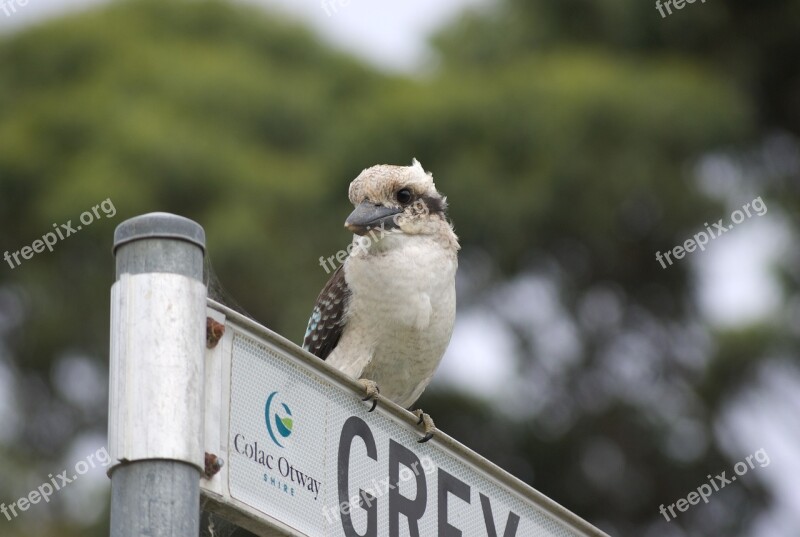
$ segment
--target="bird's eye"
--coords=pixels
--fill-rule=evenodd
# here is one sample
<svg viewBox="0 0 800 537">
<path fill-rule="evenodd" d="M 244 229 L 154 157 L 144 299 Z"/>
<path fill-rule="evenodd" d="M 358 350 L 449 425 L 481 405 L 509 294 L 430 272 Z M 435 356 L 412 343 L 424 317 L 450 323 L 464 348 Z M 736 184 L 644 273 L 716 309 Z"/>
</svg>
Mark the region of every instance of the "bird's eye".
<svg viewBox="0 0 800 537">
<path fill-rule="evenodd" d="M 406 188 L 397 191 L 396 198 L 399 203 L 403 205 L 408 204 L 412 199 L 412 194 L 410 190 Z"/>
</svg>

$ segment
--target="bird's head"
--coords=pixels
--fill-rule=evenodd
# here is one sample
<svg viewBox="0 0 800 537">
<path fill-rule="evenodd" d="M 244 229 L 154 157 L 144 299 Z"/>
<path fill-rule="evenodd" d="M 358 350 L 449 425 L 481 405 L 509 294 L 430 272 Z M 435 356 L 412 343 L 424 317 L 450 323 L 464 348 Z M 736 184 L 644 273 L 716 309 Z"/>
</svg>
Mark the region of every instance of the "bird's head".
<svg viewBox="0 0 800 537">
<path fill-rule="evenodd" d="M 419 162 L 415 158 L 411 166 L 378 165 L 364 170 L 358 177 L 351 182 L 349 189 L 349 198 L 355 208 L 344 223 L 347 229 L 358 235 L 364 235 L 374 230 L 381 232 L 402 233 L 408 235 L 430 235 L 446 231 L 452 234 L 452 229 L 446 218 L 447 201 L 437 190 L 430 173 L 426 173 Z"/>
</svg>

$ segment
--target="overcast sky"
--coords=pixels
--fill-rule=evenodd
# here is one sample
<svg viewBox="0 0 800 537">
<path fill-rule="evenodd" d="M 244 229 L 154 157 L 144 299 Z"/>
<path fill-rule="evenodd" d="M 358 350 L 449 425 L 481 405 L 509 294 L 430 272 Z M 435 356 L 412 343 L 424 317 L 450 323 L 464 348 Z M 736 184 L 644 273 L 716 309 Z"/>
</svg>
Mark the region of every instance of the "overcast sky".
<svg viewBox="0 0 800 537">
<path fill-rule="evenodd" d="M 249 0 L 256 4 L 277 6 L 300 17 L 309 22 L 327 39 L 341 47 L 365 58 L 384 69 L 412 71 L 424 62 L 426 57 L 426 39 L 436 29 L 467 7 L 484 7 L 490 4 L 490 0 L 310 0 Z"/>
<path fill-rule="evenodd" d="M 242 0 L 254 4 L 277 9 L 308 23 L 328 41 L 365 58 L 382 69 L 410 72 L 423 63 L 426 55 L 426 37 L 463 9 L 470 6 L 484 7 L 490 4 L 492 0 L 404 0 L 400 1 L 380 0 Z M 29 0 L 26 6 L 16 8 L 17 12 L 7 17 L 0 10 L 0 28 L 9 28 L 31 23 L 44 17 L 101 3 L 105 0 Z"/>
</svg>

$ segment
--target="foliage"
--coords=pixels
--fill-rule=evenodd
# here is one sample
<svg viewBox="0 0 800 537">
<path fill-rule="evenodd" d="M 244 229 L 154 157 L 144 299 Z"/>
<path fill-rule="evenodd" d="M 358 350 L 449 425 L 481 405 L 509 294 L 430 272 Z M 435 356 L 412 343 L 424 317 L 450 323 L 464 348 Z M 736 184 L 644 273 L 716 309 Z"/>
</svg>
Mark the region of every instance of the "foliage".
<svg viewBox="0 0 800 537">
<path fill-rule="evenodd" d="M 0 271 L 0 363 L 14 372 L 16 406 L 23 415 L 0 440 L 0 481 L 14 483 L 1 499 L 27 490 L 25 483 L 58 467 L 73 439 L 105 430 L 105 387 L 100 383 L 80 387 L 99 396 L 77 401 L 56 373 L 66 361 L 85 356 L 103 372 L 107 356 L 108 290 L 113 280 L 112 227 L 130 216 L 160 210 L 182 214 L 205 225 L 213 268 L 226 295 L 264 324 L 299 342 L 312 301 L 327 277 L 318 260 L 346 246 L 347 184 L 362 169 L 375 163 L 406 163 L 417 156 L 448 195 L 463 248 L 459 298 L 463 309 L 490 310 L 515 336 L 520 381 L 505 410 L 464 394 L 435 389 L 420 401 L 443 429 L 614 535 L 641 535 L 659 524 L 657 506 L 686 495 L 707 474 L 731 466 L 714 430 L 720 412 L 770 350 L 788 348 L 786 336 L 761 326 L 738 334 L 714 333 L 699 317 L 687 263 L 662 270 L 653 255 L 681 243 L 723 207 L 697 190 L 693 165 L 711 151 L 736 153 L 777 127 L 797 134 L 800 105 L 787 91 L 798 86 L 797 53 L 773 57 L 774 50 L 799 50 L 797 4 L 782 2 L 707 4 L 662 21 L 651 6 L 627 0 L 597 3 L 580 0 L 506 0 L 491 10 L 467 14 L 435 38 L 441 66 L 429 80 L 384 75 L 324 46 L 304 28 L 255 9 L 210 0 L 162 2 L 147 0 L 121 2 L 35 27 L 0 41 L 0 245 L 13 252 L 109 197 L 118 210 L 16 268 Z M 528 305 L 510 299 L 533 278 L 555 293 L 575 350 L 556 366 L 550 364 Z M 671 524 L 693 531 L 733 534 L 745 527 L 764 505 L 763 491 L 754 486 L 748 496 L 720 495 L 714 520 L 697 508 Z M 586 467 L 608 452 L 621 464 L 606 471 Z M 102 535 L 104 519 L 75 533 Z M 36 529 L 43 536 L 62 526 Z"/>
</svg>

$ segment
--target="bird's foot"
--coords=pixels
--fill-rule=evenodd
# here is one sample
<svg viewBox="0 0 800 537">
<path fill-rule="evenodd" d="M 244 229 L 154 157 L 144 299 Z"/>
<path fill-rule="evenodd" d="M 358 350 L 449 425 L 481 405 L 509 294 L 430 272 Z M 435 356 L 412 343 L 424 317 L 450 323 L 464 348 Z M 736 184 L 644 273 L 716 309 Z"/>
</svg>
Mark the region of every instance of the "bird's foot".
<svg viewBox="0 0 800 537">
<path fill-rule="evenodd" d="M 376 407 L 380 394 L 380 390 L 377 384 L 373 381 L 365 378 L 358 379 L 358 381 L 364 389 L 366 395 L 361 401 L 367 401 L 372 400 L 372 406 L 368 412 L 372 412 Z"/>
<path fill-rule="evenodd" d="M 419 425 L 423 425 L 423 429 L 426 435 L 417 442 L 419 443 L 424 443 L 429 441 L 434 435 L 436 428 L 434 422 L 430 416 L 422 411 L 421 409 L 417 409 L 412 412 L 419 420 L 417 424 Z"/>
</svg>

